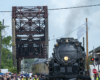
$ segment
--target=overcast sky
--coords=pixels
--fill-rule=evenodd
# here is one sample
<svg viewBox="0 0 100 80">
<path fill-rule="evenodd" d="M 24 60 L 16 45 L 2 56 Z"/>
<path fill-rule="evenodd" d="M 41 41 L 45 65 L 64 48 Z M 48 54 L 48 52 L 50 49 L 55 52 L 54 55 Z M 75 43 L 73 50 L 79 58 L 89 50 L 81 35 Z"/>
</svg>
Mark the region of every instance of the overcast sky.
<svg viewBox="0 0 100 80">
<path fill-rule="evenodd" d="M 57 38 L 60 37 L 72 37 L 79 40 L 81 43 L 84 36 L 86 40 L 86 33 L 85 35 L 86 29 L 86 18 L 88 18 L 88 22 L 89 32 L 88 36 L 89 43 L 88 48 L 89 46 L 89 51 L 93 49 L 93 45 L 96 49 L 96 47 L 100 46 L 100 6 L 95 6 L 97 7 L 91 7 L 83 8 L 73 9 L 57 10 L 49 10 L 48 13 L 48 17 L 49 33 L 49 39 L 51 40 L 50 42 L 49 40 L 49 57 L 53 51 L 54 44 L 56 44 L 56 40 L 52 40 L 51 39 Z M 0 11 L 10 11 L 12 10 L 12 6 L 48 6 L 48 9 L 57 8 L 62 8 L 69 7 L 80 6 L 89 5 L 100 4 L 100 0 L 0 0 Z M 0 21 L 5 20 L 5 25 L 9 25 L 9 28 L 6 29 L 6 35 L 8 35 L 12 36 L 12 16 L 11 12 L 7 13 L 0 13 Z M 69 33 L 74 30 L 75 30 L 75 31 L 70 34 L 67 33 Z M 81 27 L 80 28 L 76 30 L 74 29 L 79 28 L 77 27 Z M 82 27 L 79 26 L 83 25 Z M 85 42 L 86 44 L 86 41 Z"/>
</svg>

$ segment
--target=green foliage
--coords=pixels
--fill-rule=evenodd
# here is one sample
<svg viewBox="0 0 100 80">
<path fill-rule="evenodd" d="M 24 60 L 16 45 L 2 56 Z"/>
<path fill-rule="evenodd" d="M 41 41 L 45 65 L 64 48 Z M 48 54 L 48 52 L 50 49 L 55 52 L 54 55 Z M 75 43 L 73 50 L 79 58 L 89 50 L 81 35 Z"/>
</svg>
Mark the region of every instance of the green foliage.
<svg viewBox="0 0 100 80">
<path fill-rule="evenodd" d="M 14 66 L 13 65 L 12 62 L 13 64 L 12 58 L 12 54 L 9 49 L 7 49 L 3 47 L 2 50 L 2 54 L 1 61 L 2 59 L 1 64 L 1 68 L 6 69 L 4 68 L 8 68 L 9 70 L 9 68 Z"/>
<path fill-rule="evenodd" d="M 0 26 L 0 30 L 5 28 L 5 26 Z M 2 25 L 1 21 L 0 20 L 0 25 Z"/>
<path fill-rule="evenodd" d="M 11 45 L 13 46 L 14 45 L 13 41 Z"/>
<path fill-rule="evenodd" d="M 9 67 L 9 72 L 16 73 L 18 73 L 17 68 L 11 67 L 10 69 Z"/>
<path fill-rule="evenodd" d="M 11 36 L 4 37 L 2 39 L 1 69 L 8 69 L 10 72 L 16 73 L 17 72 L 17 68 L 13 68 L 12 53 L 9 49 L 11 47 L 12 43 L 11 43 L 11 39 L 12 37 Z M 3 26 L 2 27 L 0 26 L 0 31 L 1 31 L 1 29 L 5 29 L 5 27 Z M 2 25 L 2 23 L 0 22 L 0 25 Z M 0 35 L 0 40 L 1 40 L 1 35 Z M 1 41 L 0 41 L 0 44 L 1 44 Z M 0 32 L 1 33 L 1 32 Z M 1 45 L 0 46 L 1 46 Z"/>
<path fill-rule="evenodd" d="M 11 47 L 11 43 L 10 45 L 11 40 L 11 36 L 6 36 L 8 37 L 4 37 L 2 41 L 3 45 L 3 46 L 7 48 L 7 47 Z"/>
</svg>

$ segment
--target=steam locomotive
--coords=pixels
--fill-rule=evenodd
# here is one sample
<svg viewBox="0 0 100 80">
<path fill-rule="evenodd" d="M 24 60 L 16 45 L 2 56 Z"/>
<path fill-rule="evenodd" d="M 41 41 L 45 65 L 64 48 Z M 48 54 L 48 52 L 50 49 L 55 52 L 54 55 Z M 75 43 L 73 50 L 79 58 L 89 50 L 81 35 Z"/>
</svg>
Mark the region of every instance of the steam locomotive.
<svg viewBox="0 0 100 80">
<path fill-rule="evenodd" d="M 85 70 L 85 54 L 84 47 L 81 46 L 81 41 L 80 43 L 77 39 L 69 38 L 60 38 L 62 39 L 58 39 L 56 42 L 58 43 L 54 46 L 54 53 L 52 53 L 53 57 L 52 58 L 50 62 L 49 60 L 49 74 L 44 78 L 47 80 L 55 80 L 53 79 L 57 80 L 61 79 L 64 80 L 68 80 L 72 78 L 80 79 L 84 76 Z"/>
</svg>

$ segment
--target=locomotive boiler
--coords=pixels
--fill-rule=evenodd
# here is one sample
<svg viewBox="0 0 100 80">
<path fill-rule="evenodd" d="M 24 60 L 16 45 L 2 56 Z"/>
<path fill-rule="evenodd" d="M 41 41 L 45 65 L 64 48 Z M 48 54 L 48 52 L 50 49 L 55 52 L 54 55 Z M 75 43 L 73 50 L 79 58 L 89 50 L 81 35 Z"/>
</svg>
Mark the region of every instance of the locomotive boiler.
<svg viewBox="0 0 100 80">
<path fill-rule="evenodd" d="M 46 77 L 46 80 L 53 80 L 51 79 L 60 80 L 58 79 L 68 80 L 72 78 L 80 79 L 84 76 L 85 68 L 85 54 L 84 47 L 81 46 L 81 41 L 80 43 L 77 39 L 69 38 L 60 38 L 62 39 L 58 39 L 57 42 L 57 43 L 54 47 L 54 53 L 52 53 L 53 56 L 50 62 L 49 63 L 49 73 Z"/>
</svg>

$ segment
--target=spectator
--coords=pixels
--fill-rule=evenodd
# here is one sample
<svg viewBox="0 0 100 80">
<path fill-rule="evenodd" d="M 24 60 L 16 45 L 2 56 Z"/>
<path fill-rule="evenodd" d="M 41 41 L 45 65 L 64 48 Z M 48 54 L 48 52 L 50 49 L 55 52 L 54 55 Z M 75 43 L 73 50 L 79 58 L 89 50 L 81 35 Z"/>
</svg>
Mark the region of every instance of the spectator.
<svg viewBox="0 0 100 80">
<path fill-rule="evenodd" d="M 4 77 L 0 75 L 0 80 L 5 80 L 2 78 Z"/>
<path fill-rule="evenodd" d="M 3 74 L 1 80 L 4 80 Z"/>
<path fill-rule="evenodd" d="M 6 74 L 4 77 L 4 80 L 7 80 Z"/>
<path fill-rule="evenodd" d="M 89 76 L 88 72 L 86 72 L 84 77 L 83 80 L 91 80 L 90 76 Z"/>
<path fill-rule="evenodd" d="M 44 75 L 41 75 L 42 76 L 38 79 L 43 80 L 44 80 Z"/>
<path fill-rule="evenodd" d="M 31 79 L 34 80 L 34 74 L 33 74 Z"/>
<path fill-rule="evenodd" d="M 14 77 L 12 73 L 11 76 L 11 80 L 13 80 Z"/>
<path fill-rule="evenodd" d="M 99 80 L 99 76 L 97 72 L 96 75 L 96 80 Z"/>
<path fill-rule="evenodd" d="M 29 78 L 30 80 L 35 80 L 31 78 L 33 77 L 31 77 Z"/>
<path fill-rule="evenodd" d="M 99 80 L 100 80 L 100 71 L 98 71 L 98 76 Z"/>
<path fill-rule="evenodd" d="M 38 75 L 34 75 L 34 80 L 39 80 L 37 76 Z"/>
<path fill-rule="evenodd" d="M 29 76 L 30 77 L 32 77 L 32 73 L 30 71 Z"/>
<path fill-rule="evenodd" d="M 7 80 L 10 80 L 10 78 L 8 74 L 7 76 Z"/>
<path fill-rule="evenodd" d="M 26 80 L 28 80 L 28 76 L 26 76 Z"/>
<path fill-rule="evenodd" d="M 21 80 L 24 80 L 24 78 L 25 77 L 21 76 Z"/>
<path fill-rule="evenodd" d="M 17 80 L 21 80 L 20 73 L 17 77 Z"/>
</svg>

